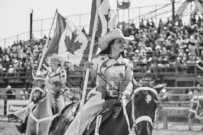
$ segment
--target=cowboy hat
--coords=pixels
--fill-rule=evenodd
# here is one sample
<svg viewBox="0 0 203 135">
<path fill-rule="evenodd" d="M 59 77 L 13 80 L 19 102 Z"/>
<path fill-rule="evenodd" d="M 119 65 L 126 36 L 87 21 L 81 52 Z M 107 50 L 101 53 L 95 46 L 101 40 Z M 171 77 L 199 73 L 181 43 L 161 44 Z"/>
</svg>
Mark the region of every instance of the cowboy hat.
<svg viewBox="0 0 203 135">
<path fill-rule="evenodd" d="M 53 55 L 52 53 L 52 55 L 48 57 L 48 61 L 49 65 L 52 59 L 57 59 L 61 64 L 64 63 L 65 59 L 64 61 L 63 57 L 59 56 L 59 55 L 54 53 Z"/>
<path fill-rule="evenodd" d="M 128 40 L 132 40 L 135 38 L 133 36 L 127 37 L 125 37 L 120 29 L 117 28 L 112 30 L 111 31 L 102 37 L 100 38 L 98 43 L 99 47 L 103 50 L 104 49 L 107 47 L 109 42 L 115 39 L 121 39 Z"/>
</svg>

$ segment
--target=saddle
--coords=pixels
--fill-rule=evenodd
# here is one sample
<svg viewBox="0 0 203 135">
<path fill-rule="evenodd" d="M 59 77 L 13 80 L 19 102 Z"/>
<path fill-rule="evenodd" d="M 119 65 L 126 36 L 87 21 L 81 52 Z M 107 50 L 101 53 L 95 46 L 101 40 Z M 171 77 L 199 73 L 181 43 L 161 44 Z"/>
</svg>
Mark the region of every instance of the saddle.
<svg viewBox="0 0 203 135">
<path fill-rule="evenodd" d="M 122 111 L 122 106 L 120 102 L 121 101 L 119 101 L 115 99 L 109 99 L 108 101 L 107 99 L 103 106 L 103 110 L 99 113 L 89 125 L 86 129 L 84 133 L 82 134 L 85 135 L 90 135 L 95 131 L 96 123 L 96 119 L 98 115 L 101 115 L 102 117 L 101 124 L 107 121 L 111 118 L 118 118 L 120 115 Z"/>
</svg>

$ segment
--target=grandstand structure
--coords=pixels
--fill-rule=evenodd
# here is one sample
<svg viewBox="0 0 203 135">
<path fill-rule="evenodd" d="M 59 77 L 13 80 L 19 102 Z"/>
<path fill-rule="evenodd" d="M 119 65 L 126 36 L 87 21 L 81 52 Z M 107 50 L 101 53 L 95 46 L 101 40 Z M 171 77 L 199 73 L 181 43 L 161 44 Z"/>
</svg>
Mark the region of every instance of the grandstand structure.
<svg viewBox="0 0 203 135">
<path fill-rule="evenodd" d="M 120 19 L 118 23 L 122 25 L 122 28 L 125 34 L 135 34 L 137 40 L 132 43 L 128 49 L 131 51 L 126 54 L 130 58 L 135 57 L 136 50 L 141 54 L 141 50 L 138 50 L 135 46 L 139 46 L 139 42 L 142 40 L 145 45 L 152 41 L 155 46 L 158 42 L 162 45 L 163 40 L 169 40 L 166 36 L 165 39 L 162 37 L 163 33 L 158 33 L 158 38 L 148 41 L 150 37 L 146 38 L 142 36 L 143 32 L 146 37 L 154 30 L 156 31 L 169 29 L 168 37 L 172 38 L 174 39 L 170 41 L 170 43 L 175 40 L 180 40 L 177 33 L 172 30 L 171 25 L 175 25 L 178 30 L 179 25 L 185 29 L 180 31 L 190 31 L 190 32 L 186 40 L 184 41 L 189 40 L 183 44 L 189 46 L 185 48 L 180 48 L 183 50 L 188 50 L 184 53 L 187 55 L 187 59 L 184 64 L 182 59 L 181 63 L 180 63 L 181 56 L 176 52 L 174 58 L 167 56 L 167 60 L 165 61 L 167 66 L 160 66 L 161 61 L 163 62 L 165 58 L 164 53 L 159 56 L 155 53 L 154 53 L 150 54 L 150 62 L 147 56 L 149 54 L 145 53 L 145 56 L 139 56 L 139 60 L 135 62 L 134 71 L 134 75 L 136 79 L 140 78 L 147 75 L 152 77 L 156 79 L 157 83 L 167 83 L 169 87 L 180 86 L 186 86 L 190 87 L 195 86 L 199 84 L 203 85 L 203 81 L 201 76 L 203 76 L 203 71 L 201 65 L 202 56 L 201 51 L 202 50 L 201 46 L 194 50 L 198 52 L 192 54 L 193 50 L 190 46 L 192 42 L 190 42 L 191 37 L 193 37 L 193 35 L 201 32 L 196 32 L 194 27 L 198 25 L 200 29 L 202 25 L 197 23 L 201 22 L 201 18 L 200 18 L 190 26 L 186 27 L 182 26 L 179 22 L 182 22 L 177 20 L 176 24 L 171 21 L 171 3 L 165 3 L 167 4 L 141 7 L 130 7 L 129 10 L 130 14 L 128 19 L 124 18 L 125 15 L 123 10 L 117 11 L 120 15 Z M 33 35 L 36 37 L 31 41 L 29 41 L 29 32 L 26 32 L 13 37 L 1 40 L 0 44 L 3 49 L 10 47 L 15 58 L 17 52 L 15 51 L 19 49 L 17 44 L 25 45 L 31 48 L 25 54 L 29 56 L 33 56 L 35 57 L 35 53 L 39 53 L 42 49 L 47 37 L 43 36 L 50 30 L 44 26 L 51 26 L 44 24 L 48 24 L 52 18 L 47 19 L 34 20 L 33 23 L 35 30 L 33 30 Z M 37 58 L 33 58 L 29 63 L 30 58 L 24 61 L 20 61 L 16 62 L 15 59 L 8 62 L 6 66 L 2 68 L 2 72 L 0 72 L 0 87 L 4 88 L 8 85 L 12 85 L 12 87 L 31 87 L 32 83 L 32 69 L 37 63 Z M 76 15 L 68 16 L 66 17 L 72 20 L 80 28 L 84 30 L 84 32 L 88 30 L 89 26 L 88 26 L 90 18 L 90 14 L 88 13 Z M 68 74 L 68 85 L 80 87 L 82 83 L 84 75 L 81 71 L 74 72 L 70 71 Z M 176 1 L 176 13 L 183 9 L 182 3 Z M 6 70 L 4 69 L 9 67 L 10 62 L 13 67 L 19 67 L 13 72 L 9 73 L 7 68 Z M 22 62 L 27 62 L 30 64 L 25 64 L 22 69 Z M 28 49 L 28 48 L 19 48 L 23 50 Z M 148 11 L 142 9 L 147 7 Z M 154 49 L 155 52 L 157 51 L 156 46 Z M 155 25 L 152 28 L 152 22 Z M 27 65 L 29 68 L 24 69 Z M 9 44 L 9 40 L 13 42 Z M 182 42 L 177 44 L 182 45 Z M 4 57 L 10 57 L 9 55 Z M 175 58 L 175 60 L 169 60 Z M 134 47 L 132 51 L 132 46 Z M 14 44 L 13 41 L 16 41 Z M 88 84 L 91 85 L 91 82 Z M 183 34 L 182 36 L 185 38 Z"/>
</svg>

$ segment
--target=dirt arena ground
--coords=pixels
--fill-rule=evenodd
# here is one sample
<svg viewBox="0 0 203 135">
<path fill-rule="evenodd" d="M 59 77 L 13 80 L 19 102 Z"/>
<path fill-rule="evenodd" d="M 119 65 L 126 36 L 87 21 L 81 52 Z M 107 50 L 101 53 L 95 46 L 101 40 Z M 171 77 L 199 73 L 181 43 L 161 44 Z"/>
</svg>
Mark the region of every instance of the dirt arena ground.
<svg viewBox="0 0 203 135">
<path fill-rule="evenodd" d="M 176 125 L 170 125 L 169 123 L 169 126 L 167 130 L 162 128 L 160 125 L 158 128 L 153 131 L 153 135 L 203 135 L 203 131 L 200 131 L 201 126 L 194 126 L 193 131 L 189 131 L 188 128 L 188 126 L 184 125 L 186 126 Z M 0 121 L 0 135 L 20 135 L 17 130 L 15 126 L 15 125 L 19 123 L 14 122 Z"/>
</svg>

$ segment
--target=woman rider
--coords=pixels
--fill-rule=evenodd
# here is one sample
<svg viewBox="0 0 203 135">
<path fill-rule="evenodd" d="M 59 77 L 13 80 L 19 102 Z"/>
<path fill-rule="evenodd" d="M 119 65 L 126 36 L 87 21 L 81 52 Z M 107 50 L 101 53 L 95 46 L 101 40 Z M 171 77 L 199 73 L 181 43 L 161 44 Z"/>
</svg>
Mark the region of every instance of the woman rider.
<svg viewBox="0 0 203 135">
<path fill-rule="evenodd" d="M 91 62 L 86 62 L 85 66 L 86 68 L 90 68 L 90 74 L 91 78 L 97 77 L 96 78 L 96 86 L 89 94 L 88 100 L 84 105 L 83 109 L 83 113 L 81 115 L 80 131 L 79 134 L 81 135 L 84 131 L 87 125 L 90 121 L 102 108 L 105 101 L 105 100 L 115 98 L 117 99 L 121 97 L 122 94 L 125 99 L 129 98 L 133 91 L 132 87 L 133 87 L 132 83 L 133 75 L 133 64 L 127 59 L 123 57 L 124 48 L 125 48 L 124 40 L 133 40 L 133 37 L 125 37 L 120 29 L 114 29 L 102 37 L 99 41 L 99 45 L 102 50 L 99 54 L 97 58 L 96 58 Z M 77 134 L 75 129 L 78 125 L 78 120 L 80 113 L 80 111 L 68 128 L 65 134 L 66 135 L 73 135 Z"/>
</svg>

